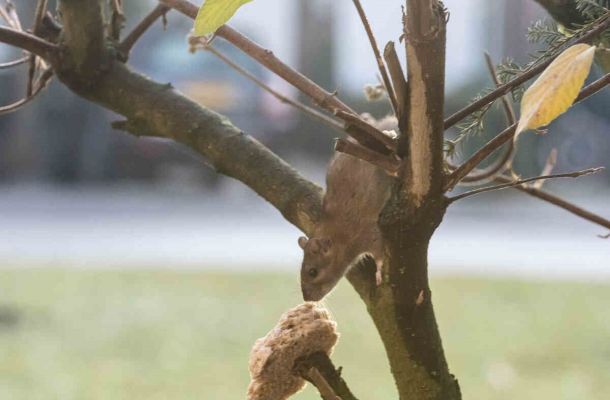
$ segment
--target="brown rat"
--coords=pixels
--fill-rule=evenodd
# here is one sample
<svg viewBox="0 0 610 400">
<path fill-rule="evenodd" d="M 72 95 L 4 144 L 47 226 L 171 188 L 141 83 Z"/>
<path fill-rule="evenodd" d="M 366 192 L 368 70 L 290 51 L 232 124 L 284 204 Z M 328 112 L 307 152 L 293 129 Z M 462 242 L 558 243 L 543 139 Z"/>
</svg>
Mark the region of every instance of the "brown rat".
<svg viewBox="0 0 610 400">
<path fill-rule="evenodd" d="M 378 224 L 379 215 L 389 195 L 393 178 L 381 169 L 357 158 L 337 152 L 328 167 L 326 179 L 327 186 L 323 201 L 323 216 L 309 239 L 301 237 L 298 242 L 304 253 L 301 269 L 301 285 L 304 301 L 319 301 L 333 289 L 346 272 L 365 255 L 373 256 L 377 265 L 378 283 L 381 276 L 384 248 Z"/>
</svg>

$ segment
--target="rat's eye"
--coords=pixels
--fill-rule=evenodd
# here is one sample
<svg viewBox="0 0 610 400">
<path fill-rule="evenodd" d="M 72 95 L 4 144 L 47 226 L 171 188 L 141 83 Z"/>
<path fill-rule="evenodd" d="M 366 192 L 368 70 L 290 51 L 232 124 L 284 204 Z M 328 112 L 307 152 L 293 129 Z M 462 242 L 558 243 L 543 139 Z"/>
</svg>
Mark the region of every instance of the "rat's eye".
<svg viewBox="0 0 610 400">
<path fill-rule="evenodd" d="M 309 277 L 314 278 L 318 275 L 318 270 L 315 268 L 310 268 L 307 272 L 309 276 Z"/>
</svg>

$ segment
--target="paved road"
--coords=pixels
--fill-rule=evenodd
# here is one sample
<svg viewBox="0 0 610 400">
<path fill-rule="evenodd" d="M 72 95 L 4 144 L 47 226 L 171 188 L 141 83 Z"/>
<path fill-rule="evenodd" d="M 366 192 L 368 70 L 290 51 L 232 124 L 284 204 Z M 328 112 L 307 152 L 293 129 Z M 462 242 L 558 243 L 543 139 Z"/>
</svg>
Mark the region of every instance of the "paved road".
<svg viewBox="0 0 610 400">
<path fill-rule="evenodd" d="M 276 211 L 245 191 L 234 189 L 222 196 L 202 192 L 187 193 L 166 189 L 162 191 L 136 187 L 111 189 L 62 190 L 36 187 L 4 188 L 0 192 L 0 258 L 2 267 L 46 266 L 84 268 L 160 268 L 258 270 L 272 269 L 294 270 L 299 265 L 300 251 L 296 243 L 299 232 L 283 221 Z M 433 274 L 469 274 L 597 280 L 610 280 L 610 241 L 597 238 L 596 234 L 607 233 L 591 224 L 523 196 L 516 196 L 507 201 L 503 198 L 490 196 L 457 205 L 449 211 L 431 246 L 431 270 Z M 610 215 L 610 203 L 602 196 L 580 202 L 605 215 Z"/>
</svg>

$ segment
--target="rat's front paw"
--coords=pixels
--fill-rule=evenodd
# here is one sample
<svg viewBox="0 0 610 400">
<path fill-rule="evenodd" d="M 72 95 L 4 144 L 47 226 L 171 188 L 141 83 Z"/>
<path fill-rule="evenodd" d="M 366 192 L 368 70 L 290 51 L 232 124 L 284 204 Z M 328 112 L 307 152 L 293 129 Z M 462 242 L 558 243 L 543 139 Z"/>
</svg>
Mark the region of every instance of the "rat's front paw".
<svg viewBox="0 0 610 400">
<path fill-rule="evenodd" d="M 381 261 L 376 261 L 376 272 L 375 276 L 376 280 L 376 285 L 379 286 L 382 284 L 383 280 L 383 262 Z"/>
</svg>

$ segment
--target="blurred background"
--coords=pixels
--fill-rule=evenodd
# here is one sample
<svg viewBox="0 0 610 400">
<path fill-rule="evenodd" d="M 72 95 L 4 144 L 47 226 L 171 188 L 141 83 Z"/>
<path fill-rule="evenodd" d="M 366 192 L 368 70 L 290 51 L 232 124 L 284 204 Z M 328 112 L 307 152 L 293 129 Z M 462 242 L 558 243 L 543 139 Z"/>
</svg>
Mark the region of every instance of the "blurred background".
<svg viewBox="0 0 610 400">
<path fill-rule="evenodd" d="M 297 272 L 302 254 L 296 243 L 299 232 L 242 184 L 216 174 L 201 157 L 184 147 L 161 139 L 139 139 L 111 129 L 110 122 L 121 117 L 81 100 L 55 81 L 37 100 L 17 113 L 0 116 L 0 399 L 88 399 L 243 398 L 248 383 L 247 356 L 251 343 L 270 329 L 283 310 L 300 302 Z M 506 399 L 521 396 L 561 399 L 604 399 L 610 389 L 610 243 L 597 237 L 608 231 L 514 190 L 464 200 L 450 209 L 431 246 L 430 263 L 441 328 L 451 368 L 461 381 L 464 398 Z M 335 133 L 284 105 L 208 53 L 189 54 L 186 38 L 193 22 L 170 11 L 166 31 L 159 21 L 137 44 L 130 59 L 131 66 L 158 81 L 171 83 L 200 103 L 230 117 L 234 123 L 275 151 L 309 178 L 322 184 Z M 241 9 L 231 24 L 270 50 L 360 111 L 382 117 L 389 111 L 386 102 L 367 102 L 362 87 L 378 83 L 375 61 L 351 1 L 311 0 L 257 0 Z M 492 83 L 484 66 L 483 51 L 488 50 L 497 63 L 507 56 L 524 63 L 537 48 L 526 41 L 527 28 L 546 13 L 531 0 L 445 0 L 451 16 L 448 30 L 447 114 L 457 110 Z M 557 173 L 610 164 L 610 91 L 606 90 L 579 105 L 551 125 L 547 135 L 523 134 L 515 169 L 524 176 L 539 175 L 552 149 L 558 149 Z M 382 347 L 356 296 L 343 284 L 327 301 L 344 335 L 335 355 L 354 391 L 363 398 L 395 398 Z M 606 217 L 610 216 L 610 174 L 606 172 L 576 180 L 545 183 L 545 188 Z M 362 0 L 380 44 L 399 39 L 402 2 L 395 0 Z M 278 91 L 296 98 L 297 92 L 226 43 L 216 39 L 215 46 Z M 4 105 L 25 94 L 27 67 L 0 71 L 0 99 Z M 486 136 L 469 139 L 459 150 L 465 156 L 503 128 L 502 110 L 494 108 L 489 116 Z M 128 32 L 154 5 L 154 1 L 125 2 Z M 33 16 L 34 0 L 14 1 L 26 27 Z M 0 60 L 12 60 L 19 52 L 1 45 Z M 295 398 L 318 398 L 310 388 Z M 602 73 L 594 70 L 591 81 Z"/>
</svg>

